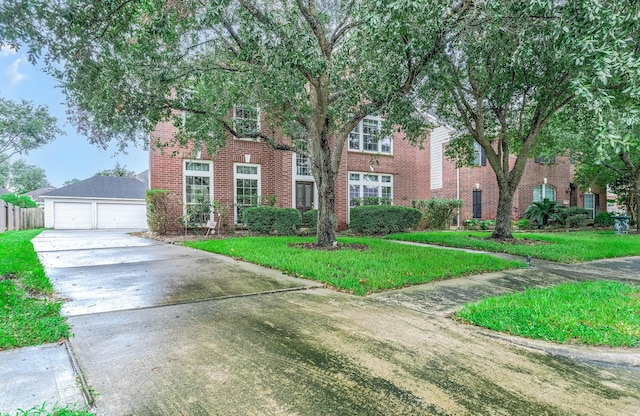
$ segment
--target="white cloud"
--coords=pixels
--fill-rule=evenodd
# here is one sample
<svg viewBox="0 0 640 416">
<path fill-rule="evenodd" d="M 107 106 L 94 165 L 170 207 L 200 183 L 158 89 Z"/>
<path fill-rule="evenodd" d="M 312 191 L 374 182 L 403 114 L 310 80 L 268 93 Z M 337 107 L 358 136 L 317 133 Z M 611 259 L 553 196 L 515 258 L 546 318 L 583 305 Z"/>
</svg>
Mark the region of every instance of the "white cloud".
<svg viewBox="0 0 640 416">
<path fill-rule="evenodd" d="M 4 73 L 7 78 L 9 78 L 9 82 L 11 86 L 15 85 L 25 79 L 25 75 L 20 72 L 18 68 L 23 59 L 19 58 L 14 61 L 5 71 Z"/>
<path fill-rule="evenodd" d="M 3 57 L 16 54 L 17 52 L 16 50 L 6 45 L 4 45 L 0 47 L 0 57 Z"/>
</svg>

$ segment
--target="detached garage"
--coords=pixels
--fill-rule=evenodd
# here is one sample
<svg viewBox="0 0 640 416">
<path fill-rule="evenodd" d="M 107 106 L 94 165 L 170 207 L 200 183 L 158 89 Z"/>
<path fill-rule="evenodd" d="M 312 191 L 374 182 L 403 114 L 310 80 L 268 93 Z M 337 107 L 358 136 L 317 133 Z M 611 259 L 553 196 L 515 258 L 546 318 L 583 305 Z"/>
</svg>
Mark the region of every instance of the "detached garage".
<svg viewBox="0 0 640 416">
<path fill-rule="evenodd" d="M 147 229 L 145 194 L 148 186 L 138 179 L 126 177 L 93 176 L 93 177 L 43 194 L 45 214 L 45 227 L 59 229 Z"/>
</svg>

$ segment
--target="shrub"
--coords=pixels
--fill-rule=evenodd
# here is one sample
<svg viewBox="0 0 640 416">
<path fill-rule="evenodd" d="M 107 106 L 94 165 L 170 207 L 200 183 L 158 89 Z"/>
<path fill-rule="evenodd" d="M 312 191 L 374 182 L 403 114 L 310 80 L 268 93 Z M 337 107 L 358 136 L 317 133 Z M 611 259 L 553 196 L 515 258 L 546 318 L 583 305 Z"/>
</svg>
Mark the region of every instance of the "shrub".
<svg viewBox="0 0 640 416">
<path fill-rule="evenodd" d="M 474 228 L 479 226 L 480 222 L 480 220 L 476 218 L 472 218 L 470 219 L 464 220 L 464 226 L 467 228 Z"/>
<path fill-rule="evenodd" d="M 1 194 L 0 198 L 4 201 L 20 208 L 36 208 L 37 204 L 27 195 L 19 195 L 11 193 Z"/>
<path fill-rule="evenodd" d="M 494 220 L 482 220 L 480 223 L 480 227 L 482 230 L 486 230 L 489 228 L 495 227 L 496 223 L 496 221 Z"/>
<path fill-rule="evenodd" d="M 316 209 L 306 211 L 303 215 L 302 213 L 302 224 L 307 227 L 312 229 L 316 229 L 317 227 L 318 210 Z"/>
<path fill-rule="evenodd" d="M 611 227 L 613 226 L 615 221 L 612 214 L 607 212 L 600 212 L 594 219 L 594 226 L 597 227 Z"/>
<path fill-rule="evenodd" d="M 364 197 L 360 198 L 352 198 L 351 201 L 354 205 L 359 206 L 383 205 L 391 205 L 391 199 L 387 198 L 379 197 Z"/>
<path fill-rule="evenodd" d="M 539 202 L 535 202 L 527 208 L 525 212 L 524 217 L 530 219 L 538 224 L 538 227 L 546 227 L 548 224 L 550 219 L 554 218 L 554 216 L 558 211 L 555 201 L 551 201 L 546 198 L 544 200 Z"/>
<path fill-rule="evenodd" d="M 171 191 L 158 189 L 150 189 L 146 191 L 147 221 L 150 231 L 163 235 L 166 233 L 170 226 L 169 200 Z"/>
<path fill-rule="evenodd" d="M 448 228 L 455 210 L 461 208 L 463 203 L 460 199 L 433 198 L 428 200 L 416 200 L 412 201 L 412 206 L 422 212 L 422 222 L 431 229 L 438 230 L 444 230 Z"/>
<path fill-rule="evenodd" d="M 261 206 L 257 207 L 249 207 L 244 210 L 244 223 L 249 231 L 267 234 L 274 233 L 280 235 L 295 235 L 297 229 L 301 226 L 302 218 L 300 211 L 294 208 L 280 208 L 268 206 Z"/>
<path fill-rule="evenodd" d="M 575 207 L 559 207 L 557 211 L 553 216 L 561 225 L 566 225 L 571 227 L 575 227 L 568 223 L 568 219 L 577 215 L 584 215 L 588 217 L 590 213 L 590 211 L 583 208 L 574 206 Z"/>
<path fill-rule="evenodd" d="M 572 215 L 566 218 L 566 224 L 568 227 L 575 228 L 582 228 L 586 226 L 589 216 L 585 214 L 575 214 L 577 215 Z"/>
<path fill-rule="evenodd" d="M 384 205 L 372 205 L 370 206 L 357 206 L 351 208 L 350 217 L 350 228 L 355 232 L 369 235 L 386 234 L 397 232 L 401 232 L 415 227 L 423 214 L 418 209 L 398 206 Z"/>
<path fill-rule="evenodd" d="M 530 220 L 528 219 L 524 218 L 517 221 L 517 227 L 520 229 L 525 229 L 529 228 L 530 224 Z"/>
</svg>

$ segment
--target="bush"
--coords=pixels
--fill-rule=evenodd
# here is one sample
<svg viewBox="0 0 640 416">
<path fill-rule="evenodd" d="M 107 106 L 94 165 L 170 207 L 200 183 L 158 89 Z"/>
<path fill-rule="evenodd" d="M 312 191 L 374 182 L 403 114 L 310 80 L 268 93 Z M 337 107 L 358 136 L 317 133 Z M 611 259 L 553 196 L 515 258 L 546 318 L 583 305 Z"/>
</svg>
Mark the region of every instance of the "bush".
<svg viewBox="0 0 640 416">
<path fill-rule="evenodd" d="M 585 214 L 575 214 L 577 215 L 572 215 L 566 218 L 566 224 L 568 227 L 575 228 L 581 228 L 586 227 L 589 216 Z"/>
<path fill-rule="evenodd" d="M 615 221 L 612 214 L 607 212 L 601 212 L 595 217 L 594 222 L 594 226 L 597 227 L 611 227 L 614 225 Z"/>
<path fill-rule="evenodd" d="M 458 199 L 434 198 L 427 200 L 416 200 L 412 201 L 412 206 L 422 212 L 422 222 L 431 229 L 438 230 L 444 230 L 449 228 L 450 223 L 455 211 L 456 210 L 462 207 L 462 200 Z"/>
<path fill-rule="evenodd" d="M 146 191 L 147 221 L 150 231 L 163 235 L 165 235 L 170 225 L 169 200 L 170 191 L 158 189 L 150 189 Z"/>
<path fill-rule="evenodd" d="M 1 194 L 0 198 L 4 201 L 20 208 L 36 208 L 37 204 L 27 195 L 19 195 L 11 193 Z"/>
<path fill-rule="evenodd" d="M 308 211 L 307 211 L 303 214 L 302 215 L 302 224 L 307 227 L 313 229 L 317 229 L 317 225 L 318 211 L 317 209 L 313 209 Z"/>
<path fill-rule="evenodd" d="M 378 235 L 398 232 L 402 232 L 408 229 L 414 228 L 420 220 L 422 214 L 418 209 L 398 206 L 384 205 L 372 205 L 370 206 L 357 206 L 351 208 L 350 217 L 350 227 L 354 232 L 370 235 Z"/>
<path fill-rule="evenodd" d="M 260 206 L 258 207 L 249 207 L 244 210 L 244 223 L 249 231 L 265 234 L 269 234 L 274 233 L 280 235 L 295 235 L 297 229 L 301 226 L 302 218 L 300 211 L 294 208 L 280 208 L 269 206 Z"/>
<path fill-rule="evenodd" d="M 530 220 L 524 218 L 517 221 L 517 227 L 520 229 L 525 229 L 529 228 L 530 224 Z"/>
<path fill-rule="evenodd" d="M 483 230 L 487 230 L 487 229 L 495 227 L 496 223 L 496 221 L 494 220 L 482 220 L 480 223 L 480 228 Z"/>
<path fill-rule="evenodd" d="M 382 197 L 363 197 L 361 198 L 352 198 L 351 201 L 354 205 L 362 206 L 379 205 L 391 205 L 391 199 Z"/>
<path fill-rule="evenodd" d="M 590 211 L 580 207 L 575 206 L 573 207 L 558 207 L 557 212 L 553 216 L 561 225 L 565 225 L 571 227 L 575 227 L 577 226 L 570 225 L 568 221 L 570 217 L 574 217 L 580 215 L 585 215 L 587 218 L 590 214 Z M 575 217 L 573 220 L 576 221 Z"/>
</svg>

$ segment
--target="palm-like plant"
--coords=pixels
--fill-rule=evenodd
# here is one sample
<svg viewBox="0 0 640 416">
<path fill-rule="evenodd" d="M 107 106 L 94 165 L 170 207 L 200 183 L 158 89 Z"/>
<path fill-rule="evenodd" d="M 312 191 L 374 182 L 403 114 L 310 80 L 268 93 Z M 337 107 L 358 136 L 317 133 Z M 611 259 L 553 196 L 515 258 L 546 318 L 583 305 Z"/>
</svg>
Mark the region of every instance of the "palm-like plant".
<svg viewBox="0 0 640 416">
<path fill-rule="evenodd" d="M 528 207 L 525 212 L 524 217 L 536 222 L 538 226 L 542 225 L 544 227 L 548 226 L 549 219 L 553 217 L 558 211 L 558 208 L 555 201 L 551 201 L 546 198 L 542 200 L 544 201 L 533 202 L 533 204 Z"/>
</svg>

